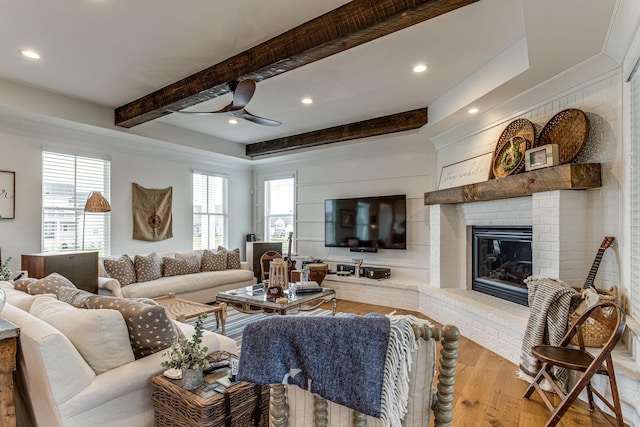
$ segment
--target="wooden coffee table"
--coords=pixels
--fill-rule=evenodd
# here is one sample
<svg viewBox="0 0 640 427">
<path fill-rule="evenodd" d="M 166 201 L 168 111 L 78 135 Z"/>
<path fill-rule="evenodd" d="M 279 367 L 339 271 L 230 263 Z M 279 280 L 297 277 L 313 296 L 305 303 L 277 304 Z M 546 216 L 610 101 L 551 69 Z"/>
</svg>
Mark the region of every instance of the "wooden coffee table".
<svg viewBox="0 0 640 427">
<path fill-rule="evenodd" d="M 333 301 L 332 314 L 336 314 L 337 307 L 336 294 L 334 290 L 329 288 L 322 288 L 322 292 L 306 293 L 295 293 L 284 290 L 284 295 L 287 299 L 286 303 L 267 299 L 263 286 L 255 285 L 218 293 L 216 297 L 216 303 L 226 303 L 242 313 L 253 314 L 268 312 L 284 315 L 296 312 L 300 310 L 312 310 L 324 303 L 329 301 Z"/>
<path fill-rule="evenodd" d="M 178 298 L 173 293 L 165 296 L 154 298 L 154 300 L 164 307 L 167 313 L 172 319 L 183 322 L 187 319 L 193 318 L 205 313 L 215 313 L 216 321 L 216 327 L 220 326 L 222 335 L 226 335 L 225 328 L 227 313 L 227 306 L 224 302 L 214 305 L 203 304 Z"/>
</svg>

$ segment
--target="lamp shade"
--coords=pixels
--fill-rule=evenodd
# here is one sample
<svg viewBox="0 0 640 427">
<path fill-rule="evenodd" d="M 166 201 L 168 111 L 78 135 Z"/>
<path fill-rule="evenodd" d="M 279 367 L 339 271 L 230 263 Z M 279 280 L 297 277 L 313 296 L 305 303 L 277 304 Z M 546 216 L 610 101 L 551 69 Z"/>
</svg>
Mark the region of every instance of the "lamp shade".
<svg viewBox="0 0 640 427">
<path fill-rule="evenodd" d="M 98 191 L 92 191 L 87 199 L 86 204 L 85 202 L 84 212 L 92 212 L 96 213 L 103 212 L 111 212 L 111 207 L 109 203 L 105 197 Z"/>
</svg>

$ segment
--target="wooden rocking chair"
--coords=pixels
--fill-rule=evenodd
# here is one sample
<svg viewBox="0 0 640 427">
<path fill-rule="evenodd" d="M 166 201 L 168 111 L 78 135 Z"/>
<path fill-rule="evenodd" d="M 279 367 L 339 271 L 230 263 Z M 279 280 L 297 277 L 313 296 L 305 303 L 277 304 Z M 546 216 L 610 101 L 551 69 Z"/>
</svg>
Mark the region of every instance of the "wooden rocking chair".
<svg viewBox="0 0 640 427">
<path fill-rule="evenodd" d="M 621 407 L 612 359 L 611 352 L 621 337 L 625 327 L 626 321 L 624 312 L 614 302 L 604 302 L 590 307 L 577 321 L 570 329 L 564 337 L 559 346 L 537 345 L 532 348 L 532 354 L 543 363 L 539 372 L 522 397 L 527 399 L 531 396 L 534 390 L 538 391 L 543 401 L 553 414 L 544 426 L 555 426 L 573 403 L 583 389 L 586 389 L 590 410 L 597 408 L 593 398 L 594 393 L 615 415 L 616 425 L 620 427 L 624 426 Z M 595 357 L 585 349 L 582 327 L 589 319 L 593 319 L 610 327 L 612 333 L 600 352 Z M 558 386 L 551 375 L 551 371 L 554 366 L 577 371 L 582 373 L 575 385 L 566 393 Z M 608 401 L 605 397 L 591 386 L 591 379 L 595 374 L 608 375 L 613 403 Z M 550 383 L 554 390 L 562 399 L 559 405 L 555 408 L 539 384 L 545 379 Z M 578 348 L 574 348 L 569 346 L 573 336 L 577 336 Z"/>
</svg>

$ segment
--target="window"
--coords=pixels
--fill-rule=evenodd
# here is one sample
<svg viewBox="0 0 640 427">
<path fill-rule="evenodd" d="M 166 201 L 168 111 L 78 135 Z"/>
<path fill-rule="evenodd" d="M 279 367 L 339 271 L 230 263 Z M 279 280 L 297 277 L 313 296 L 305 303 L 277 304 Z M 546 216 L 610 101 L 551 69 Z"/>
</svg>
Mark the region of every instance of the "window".
<svg viewBox="0 0 640 427">
<path fill-rule="evenodd" d="M 227 228 L 228 220 L 227 187 L 228 179 L 224 177 L 193 172 L 193 249 L 216 249 L 219 245 L 227 247 Z"/>
<path fill-rule="evenodd" d="M 42 244 L 43 252 L 73 251 L 82 250 L 97 250 L 101 256 L 110 256 L 110 213 L 85 213 L 84 208 L 87 198 L 92 191 L 99 191 L 110 200 L 110 161 L 106 160 L 48 152 L 43 152 L 43 188 L 42 201 L 43 209 L 42 232 Z"/>
<path fill-rule="evenodd" d="M 638 72 L 638 64 L 633 73 L 630 80 L 631 106 L 631 129 L 630 166 L 630 194 L 631 202 L 630 206 L 631 210 L 630 214 L 631 234 L 630 243 L 631 255 L 630 280 L 631 284 L 630 293 L 630 301 L 629 314 L 635 318 L 640 319 L 640 270 L 640 72 Z"/>
<path fill-rule="evenodd" d="M 284 177 L 272 178 L 264 180 L 264 222 L 265 226 L 264 235 L 266 241 L 283 242 L 283 255 L 287 254 L 289 250 L 288 236 L 294 229 L 294 203 L 295 178 L 292 176 Z"/>
</svg>

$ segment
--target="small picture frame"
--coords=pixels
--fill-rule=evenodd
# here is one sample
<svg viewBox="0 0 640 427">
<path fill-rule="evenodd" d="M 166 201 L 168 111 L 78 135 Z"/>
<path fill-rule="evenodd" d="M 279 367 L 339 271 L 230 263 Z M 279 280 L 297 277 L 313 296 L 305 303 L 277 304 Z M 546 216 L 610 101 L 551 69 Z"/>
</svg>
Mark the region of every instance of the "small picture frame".
<svg viewBox="0 0 640 427">
<path fill-rule="evenodd" d="M 540 169 L 559 165 L 558 144 L 548 144 L 543 146 L 537 147 L 530 149 L 525 152 L 525 170 L 528 171 Z"/>
</svg>

